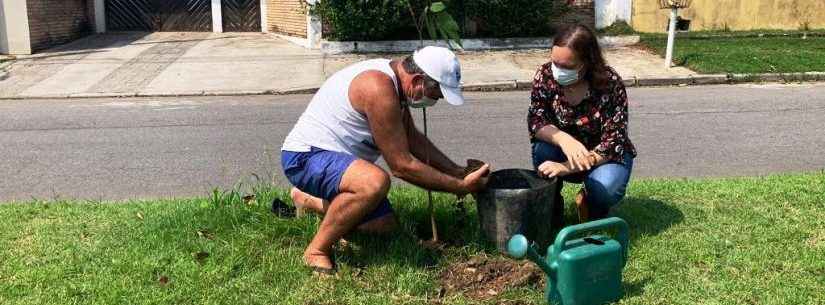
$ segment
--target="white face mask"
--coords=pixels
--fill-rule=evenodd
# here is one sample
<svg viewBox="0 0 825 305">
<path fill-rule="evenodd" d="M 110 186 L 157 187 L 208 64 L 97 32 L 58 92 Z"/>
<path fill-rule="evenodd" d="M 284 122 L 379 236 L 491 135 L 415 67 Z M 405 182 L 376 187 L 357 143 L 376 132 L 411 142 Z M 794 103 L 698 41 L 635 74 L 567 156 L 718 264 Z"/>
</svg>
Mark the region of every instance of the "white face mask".
<svg viewBox="0 0 825 305">
<path fill-rule="evenodd" d="M 579 70 L 565 69 L 557 67 L 555 63 L 551 63 L 551 68 L 553 75 L 555 79 L 560 85 L 565 86 L 573 84 L 579 80 Z"/>
<path fill-rule="evenodd" d="M 426 96 L 422 96 L 422 98 L 418 100 L 412 101 L 410 101 L 407 103 L 410 107 L 415 108 L 421 108 L 434 106 L 437 102 L 437 100 Z"/>
<path fill-rule="evenodd" d="M 414 100 L 410 100 L 408 99 L 406 104 L 412 108 L 422 108 L 434 106 L 437 102 L 437 99 L 434 99 L 427 96 L 423 94 L 423 90 L 422 92 L 422 96 L 420 99 Z"/>
</svg>

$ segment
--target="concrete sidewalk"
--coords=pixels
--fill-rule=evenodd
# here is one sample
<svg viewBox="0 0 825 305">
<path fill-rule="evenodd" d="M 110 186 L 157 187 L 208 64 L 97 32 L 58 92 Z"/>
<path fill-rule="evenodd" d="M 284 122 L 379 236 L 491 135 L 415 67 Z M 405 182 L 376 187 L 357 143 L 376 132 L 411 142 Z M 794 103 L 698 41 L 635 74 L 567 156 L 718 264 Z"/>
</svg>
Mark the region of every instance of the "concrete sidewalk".
<svg viewBox="0 0 825 305">
<path fill-rule="evenodd" d="M 128 96 L 211 95 L 229 95 L 301 92 L 319 86 L 327 76 L 356 61 L 378 57 L 400 57 L 404 54 L 328 55 L 291 44 L 272 35 L 259 33 L 159 33 L 116 33 L 91 36 L 35 55 L 19 58 L 0 75 L 0 98 L 22 98 Z M 530 81 L 538 66 L 547 61 L 548 50 L 464 52 L 460 55 L 465 85 L 470 86 L 510 81 Z M 634 48 L 605 49 L 609 63 L 626 79 L 687 77 L 696 73 L 684 68 L 664 69 L 661 58 L 646 51 Z"/>
</svg>

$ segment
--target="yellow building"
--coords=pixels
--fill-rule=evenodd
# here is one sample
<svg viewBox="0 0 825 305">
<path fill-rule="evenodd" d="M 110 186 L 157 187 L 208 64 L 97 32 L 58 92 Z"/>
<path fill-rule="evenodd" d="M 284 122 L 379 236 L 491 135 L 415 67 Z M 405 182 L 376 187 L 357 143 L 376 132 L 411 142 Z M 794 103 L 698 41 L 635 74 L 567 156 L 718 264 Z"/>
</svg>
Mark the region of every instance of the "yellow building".
<svg viewBox="0 0 825 305">
<path fill-rule="evenodd" d="M 690 31 L 713 30 L 744 30 L 765 29 L 788 30 L 813 29 L 825 29 L 825 0 L 693 0 L 690 8 L 680 10 L 679 14 L 682 18 L 690 20 Z M 632 4 L 633 8 L 631 24 L 635 30 L 642 32 L 666 32 L 670 11 L 659 9 L 659 0 L 634 0 Z"/>
</svg>

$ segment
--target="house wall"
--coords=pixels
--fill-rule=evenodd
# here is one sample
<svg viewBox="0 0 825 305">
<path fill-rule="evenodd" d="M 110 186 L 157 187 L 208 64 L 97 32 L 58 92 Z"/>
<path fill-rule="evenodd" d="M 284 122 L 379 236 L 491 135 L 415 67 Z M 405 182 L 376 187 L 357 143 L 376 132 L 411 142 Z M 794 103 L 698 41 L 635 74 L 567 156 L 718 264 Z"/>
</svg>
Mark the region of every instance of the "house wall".
<svg viewBox="0 0 825 305">
<path fill-rule="evenodd" d="M 94 28 L 94 19 L 90 17 L 89 12 L 93 2 L 86 0 L 27 0 L 31 47 L 33 51 L 44 49 L 56 45 L 65 43 L 88 34 L 92 32 Z"/>
<path fill-rule="evenodd" d="M 680 10 L 679 15 L 683 18 L 691 20 L 691 31 L 700 30 L 747 30 L 762 29 L 795 30 L 806 28 L 817 29 L 825 28 L 825 1 L 821 0 L 728 0 L 724 1 L 714 0 L 693 0 L 690 8 Z M 639 32 L 666 32 L 669 16 L 669 10 L 663 10 L 659 8 L 659 0 L 634 0 L 633 7 L 632 26 Z"/>
<path fill-rule="evenodd" d="M 304 0 L 261 0 L 266 2 L 266 20 L 267 32 L 270 32 L 305 38 L 307 37 L 307 8 Z"/>
</svg>

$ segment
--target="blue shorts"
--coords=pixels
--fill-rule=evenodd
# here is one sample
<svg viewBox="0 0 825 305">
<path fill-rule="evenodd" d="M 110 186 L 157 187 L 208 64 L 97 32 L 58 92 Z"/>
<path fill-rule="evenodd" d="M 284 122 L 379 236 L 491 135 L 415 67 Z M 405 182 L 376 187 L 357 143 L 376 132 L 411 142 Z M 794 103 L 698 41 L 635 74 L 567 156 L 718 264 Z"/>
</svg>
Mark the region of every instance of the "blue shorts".
<svg viewBox="0 0 825 305">
<path fill-rule="evenodd" d="M 281 161 L 285 175 L 291 184 L 300 190 L 313 196 L 321 198 L 331 202 L 339 193 L 339 187 L 343 175 L 351 163 L 355 161 L 357 157 L 344 153 L 329 151 L 313 147 L 309 152 L 303 152 L 281 151 Z M 376 209 L 366 216 L 360 223 L 362 224 L 394 212 L 388 199 L 384 198 Z"/>
</svg>

